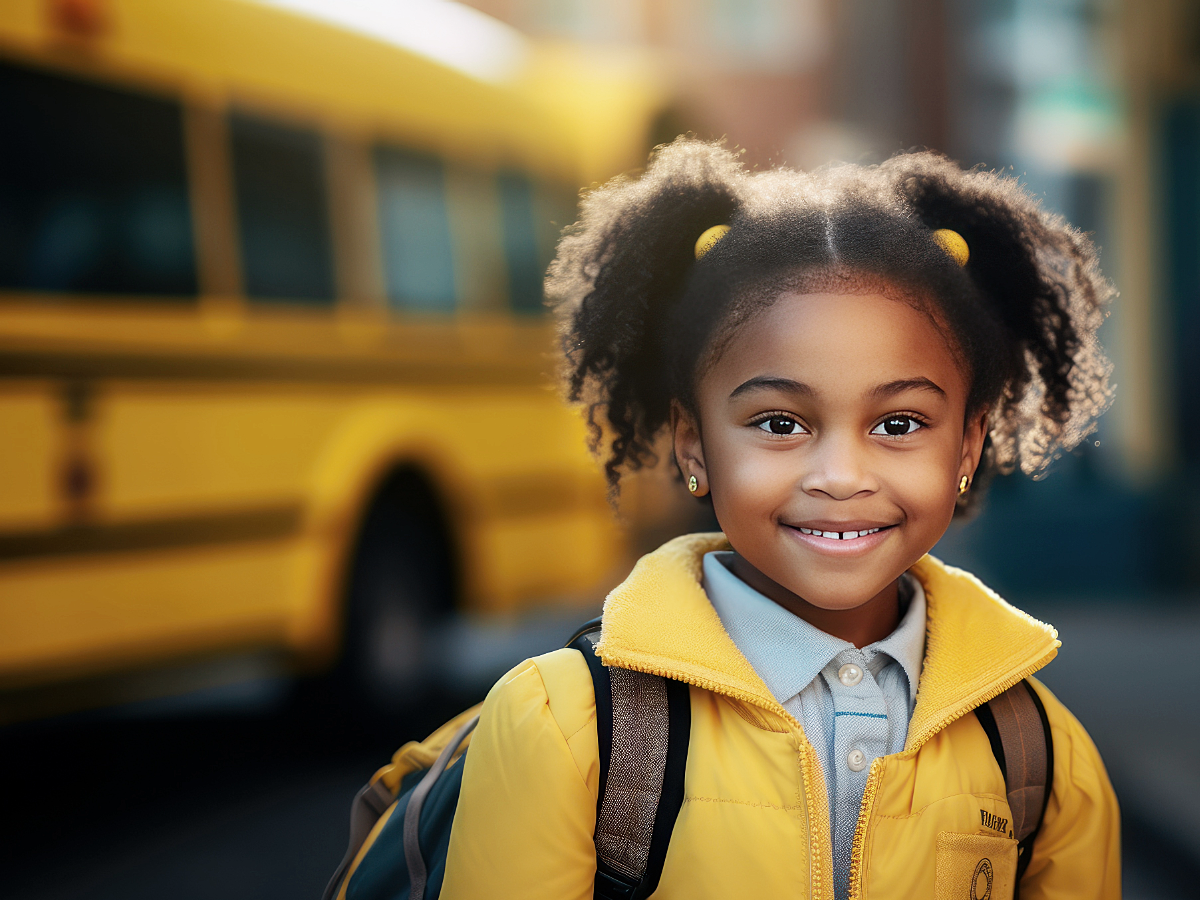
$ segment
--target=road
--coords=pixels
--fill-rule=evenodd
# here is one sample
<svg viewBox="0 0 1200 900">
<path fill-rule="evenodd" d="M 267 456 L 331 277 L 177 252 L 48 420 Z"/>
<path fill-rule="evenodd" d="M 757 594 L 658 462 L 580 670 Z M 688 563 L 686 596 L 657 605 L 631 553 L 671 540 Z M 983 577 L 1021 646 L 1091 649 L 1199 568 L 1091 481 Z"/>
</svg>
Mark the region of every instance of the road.
<svg viewBox="0 0 1200 900">
<path fill-rule="evenodd" d="M 289 707 L 280 691 L 211 697 L 65 718 L 8 729 L 0 748 L 6 835 L 0 846 L 5 879 L 0 896 L 34 900 L 288 900 L 317 898 L 344 849 L 349 801 L 358 787 L 407 738 L 425 733 L 470 699 L 472 689 L 464 677 L 457 696 L 417 711 L 401 720 L 364 727 L 327 710 L 321 714 Z M 1195 738 L 1200 718 L 1193 714 L 1182 727 L 1171 711 L 1185 701 L 1196 711 L 1200 670 L 1179 665 L 1200 639 L 1200 615 L 1185 607 L 1140 611 L 1075 607 L 1035 611 L 1058 623 L 1066 646 L 1044 677 L 1093 732 L 1112 770 L 1126 813 L 1125 883 L 1128 900 L 1194 897 L 1200 869 L 1183 817 L 1198 770 Z M 565 624 L 553 621 L 487 638 L 476 632 L 463 632 L 478 679 L 531 652 L 553 646 Z M 1149 695 L 1138 686 L 1156 683 L 1167 674 L 1173 689 Z"/>
</svg>

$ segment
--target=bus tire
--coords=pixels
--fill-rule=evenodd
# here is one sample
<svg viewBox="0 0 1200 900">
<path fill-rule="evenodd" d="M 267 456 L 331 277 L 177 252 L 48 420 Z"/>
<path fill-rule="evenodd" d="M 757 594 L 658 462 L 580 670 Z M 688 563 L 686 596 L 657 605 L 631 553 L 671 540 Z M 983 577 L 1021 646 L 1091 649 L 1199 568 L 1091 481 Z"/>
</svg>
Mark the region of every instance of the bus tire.
<svg viewBox="0 0 1200 900">
<path fill-rule="evenodd" d="M 356 706 L 364 712 L 387 715 L 412 710 L 430 698 L 440 683 L 439 659 L 454 606 L 454 572 L 443 516 L 428 483 L 414 472 L 400 471 L 385 480 L 366 511 L 351 561 L 347 589 L 345 636 L 341 666 L 342 680 Z"/>
</svg>

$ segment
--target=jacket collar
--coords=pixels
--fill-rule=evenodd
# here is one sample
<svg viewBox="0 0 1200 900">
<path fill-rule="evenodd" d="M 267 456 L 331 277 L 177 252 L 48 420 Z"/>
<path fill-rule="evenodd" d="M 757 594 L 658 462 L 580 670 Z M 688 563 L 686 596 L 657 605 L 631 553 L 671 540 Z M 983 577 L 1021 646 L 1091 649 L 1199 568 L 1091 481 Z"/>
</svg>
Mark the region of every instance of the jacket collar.
<svg viewBox="0 0 1200 900">
<path fill-rule="evenodd" d="M 733 697 L 791 719 L 727 634 L 701 586 L 703 553 L 730 548 L 723 534 L 690 534 L 673 540 L 639 560 L 629 577 L 606 598 L 598 652 L 605 664 L 649 672 Z M 927 604 L 926 654 L 905 750 L 914 750 L 943 727 L 1049 663 L 1060 645 L 1055 629 L 1012 607 L 968 573 L 945 565 L 927 554 L 909 570 L 923 585 Z"/>
<path fill-rule="evenodd" d="M 820 630 L 782 607 L 738 578 L 720 558 L 732 556 L 732 552 L 704 553 L 702 564 L 704 578 L 702 585 L 729 636 L 762 678 L 774 697 L 786 706 L 788 699 L 800 693 L 816 679 L 827 665 L 852 647 L 850 643 Z M 911 592 L 910 602 L 898 626 L 890 635 L 861 649 L 868 666 L 878 677 L 878 670 L 887 664 L 883 655 L 896 661 L 905 673 L 907 683 L 904 689 L 909 700 L 915 697 L 923 662 L 926 631 L 926 605 L 923 588 L 914 577 L 906 573 L 902 578 L 902 587 Z"/>
</svg>

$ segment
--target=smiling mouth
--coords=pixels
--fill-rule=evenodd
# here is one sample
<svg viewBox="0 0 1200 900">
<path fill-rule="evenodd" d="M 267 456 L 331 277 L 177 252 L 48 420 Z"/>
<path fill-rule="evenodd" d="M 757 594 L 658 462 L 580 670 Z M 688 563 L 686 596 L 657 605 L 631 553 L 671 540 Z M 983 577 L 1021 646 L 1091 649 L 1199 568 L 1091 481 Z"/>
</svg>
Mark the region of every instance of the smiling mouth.
<svg viewBox="0 0 1200 900">
<path fill-rule="evenodd" d="M 803 534 L 815 536 L 833 540 L 852 540 L 879 532 L 895 526 L 881 526 L 859 531 L 846 531 L 842 532 L 834 531 L 825 531 L 803 527 L 796 528 Z"/>
</svg>

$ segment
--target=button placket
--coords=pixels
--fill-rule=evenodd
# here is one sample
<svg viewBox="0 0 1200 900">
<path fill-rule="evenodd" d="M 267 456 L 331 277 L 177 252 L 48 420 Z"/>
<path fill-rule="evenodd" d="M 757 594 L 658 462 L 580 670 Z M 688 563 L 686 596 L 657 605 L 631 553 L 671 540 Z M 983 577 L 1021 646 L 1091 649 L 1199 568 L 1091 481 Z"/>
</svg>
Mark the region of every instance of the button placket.
<svg viewBox="0 0 1200 900">
<path fill-rule="evenodd" d="M 875 679 L 861 650 L 850 648 L 835 656 L 822 672 L 833 696 L 835 708 L 839 710 L 856 709 L 864 711 L 875 711 L 875 707 L 880 707 L 879 711 L 883 711 L 882 692 Z"/>
<path fill-rule="evenodd" d="M 868 665 L 867 657 L 861 650 L 849 648 L 837 656 L 824 671 L 832 695 L 834 710 L 834 740 L 836 766 L 855 782 L 861 778 L 873 759 L 886 753 L 887 729 L 887 710 L 882 691 Z"/>
</svg>

